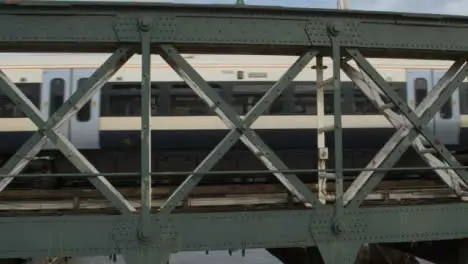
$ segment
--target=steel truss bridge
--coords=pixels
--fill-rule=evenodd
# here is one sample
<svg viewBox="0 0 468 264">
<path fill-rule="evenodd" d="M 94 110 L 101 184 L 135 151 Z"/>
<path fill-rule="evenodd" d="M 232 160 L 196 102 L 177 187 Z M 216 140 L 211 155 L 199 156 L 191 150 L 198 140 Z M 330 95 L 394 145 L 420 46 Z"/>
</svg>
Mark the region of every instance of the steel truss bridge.
<svg viewBox="0 0 468 264">
<path fill-rule="evenodd" d="M 455 241 L 452 246 L 463 253 L 463 239 L 468 237 L 468 205 L 462 201 L 468 173 L 425 126 L 468 74 L 468 18 L 447 16 L 242 6 L 235 6 L 68 2 L 39 2 L 11 1 L 0 6 L 0 51 L 5 52 L 101 52 L 113 53 L 50 119 L 46 121 L 33 104 L 4 73 L 0 71 L 0 87 L 27 115 L 38 128 L 37 132 L 1 169 L 0 190 L 4 190 L 14 177 L 23 177 L 20 172 L 49 139 L 103 195 L 116 210 L 111 213 L 101 210 L 90 212 L 63 211 L 56 213 L 17 214 L 12 210 L 0 216 L 0 258 L 43 258 L 51 256 L 97 256 L 122 254 L 128 263 L 166 263 L 170 254 L 182 251 L 227 250 L 257 248 L 317 248 L 325 264 L 354 263 L 361 245 L 369 243 L 398 243 L 432 241 Z M 142 56 L 142 121 L 141 172 L 134 176 L 141 177 L 141 203 L 132 203 L 105 179 L 120 175 L 102 174 L 56 129 L 78 111 L 128 59 L 139 52 Z M 151 172 L 150 127 L 151 97 L 150 54 L 159 54 L 180 76 L 218 115 L 232 129 L 219 144 L 180 185 L 155 206 L 152 199 L 151 178 L 163 172 Z M 317 96 L 319 130 L 318 134 L 319 168 L 310 168 L 319 172 L 318 189 L 310 188 L 298 179 L 249 126 L 256 120 L 313 58 L 317 63 L 316 72 L 319 85 Z M 214 165 L 238 139 L 242 141 L 274 174 L 296 200 L 295 207 L 248 208 L 221 205 L 209 210 L 197 210 L 179 206 Z M 183 58 L 182 53 L 253 54 L 296 55 L 298 59 L 245 117 L 240 117 Z M 340 92 L 340 71 L 345 72 L 395 126 L 395 134 L 354 181 L 344 189 Z M 415 148 L 447 184 L 454 198 L 442 204 L 430 198 L 422 204 L 400 204 L 366 203 L 366 196 L 378 186 L 384 175 L 398 160 L 404 151 L 410 147 Z M 370 63 L 368 58 L 451 59 L 455 63 L 418 107 L 412 108 L 404 102 Z M 323 88 L 327 82 L 334 86 L 334 127 L 323 127 Z M 327 151 L 323 133 L 334 133 L 335 143 L 334 169 L 326 169 Z M 333 59 L 333 78 L 324 81 L 322 63 L 325 56 Z M 458 261 L 465 264 L 463 254 L 459 254 Z M 334 186 L 331 196 L 330 184 Z"/>
</svg>

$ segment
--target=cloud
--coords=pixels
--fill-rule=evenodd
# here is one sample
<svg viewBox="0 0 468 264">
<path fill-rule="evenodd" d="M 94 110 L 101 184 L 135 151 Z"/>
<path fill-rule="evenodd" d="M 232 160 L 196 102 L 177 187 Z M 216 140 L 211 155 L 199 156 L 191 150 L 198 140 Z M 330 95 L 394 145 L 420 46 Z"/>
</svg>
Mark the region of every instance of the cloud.
<svg viewBox="0 0 468 264">
<path fill-rule="evenodd" d="M 366 10 L 370 10 L 387 11 L 394 10 L 399 7 L 406 6 L 408 1 L 402 0 L 352 0 L 348 0 L 350 5 L 350 8 L 355 9 Z M 416 0 L 411 0 L 414 1 L 418 1 Z"/>
<path fill-rule="evenodd" d="M 444 5 L 443 9 L 441 13 L 455 14 L 458 15 L 468 15 L 468 0 L 453 0 L 449 1 L 445 1 Z"/>
<path fill-rule="evenodd" d="M 415 13 L 440 13 L 447 14 L 468 15 L 468 0 L 348 0 L 351 9 L 365 10 L 382 11 L 410 12 Z M 337 0 L 245 0 L 246 4 L 255 5 L 283 6 L 300 7 L 332 8 L 336 8 L 336 4 Z M 211 4 L 215 3 L 222 4 L 232 4 L 236 2 L 236 0 L 135 0 L 135 2 L 164 2 L 187 3 L 195 4 L 200 3 Z M 114 1 L 112 2 L 129 1 L 127 0 L 99 0 L 102 1 Z M 66 0 L 69 1 L 78 1 L 76 0 Z"/>
<path fill-rule="evenodd" d="M 348 0 L 351 9 L 365 10 L 382 11 L 410 12 L 413 13 L 424 13 L 468 15 L 468 0 Z M 255 5 L 283 6 L 304 7 L 329 8 L 336 8 L 336 4 L 337 0 L 245 0 L 246 4 Z M 230 4 L 235 3 L 235 0 L 172 0 L 173 2 L 196 3 L 213 3 Z"/>
<path fill-rule="evenodd" d="M 422 13 L 445 14 L 468 15 L 468 0 L 348 0 L 351 4 L 352 9 L 368 10 L 381 11 L 394 11 L 401 12 Z"/>
</svg>

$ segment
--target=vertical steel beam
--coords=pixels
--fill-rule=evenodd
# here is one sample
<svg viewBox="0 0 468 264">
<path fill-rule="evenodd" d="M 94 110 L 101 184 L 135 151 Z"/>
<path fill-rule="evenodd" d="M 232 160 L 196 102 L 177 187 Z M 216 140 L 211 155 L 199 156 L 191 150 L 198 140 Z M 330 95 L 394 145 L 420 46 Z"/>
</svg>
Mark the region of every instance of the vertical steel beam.
<svg viewBox="0 0 468 264">
<path fill-rule="evenodd" d="M 122 254 L 126 264 L 168 264 L 169 262 L 170 256 L 170 252 L 163 250 L 162 250 L 155 248 L 150 248 L 152 249 L 148 251 L 144 250 L 143 251 L 139 250 L 136 252 L 126 253 Z"/>
<path fill-rule="evenodd" d="M 141 94 L 141 206 L 140 210 L 141 216 L 141 236 L 145 238 L 149 237 L 151 210 L 152 186 L 151 173 L 152 169 L 151 146 L 151 103 L 152 99 L 151 78 L 151 36 L 150 31 L 152 23 L 150 18 L 143 18 L 139 23 L 141 35 L 141 44 L 142 64 L 141 75 L 142 79 Z"/>
<path fill-rule="evenodd" d="M 343 135 L 342 131 L 342 127 L 341 86 L 341 82 L 340 78 L 341 72 L 341 63 L 340 46 L 337 41 L 332 41 L 333 78 L 334 98 L 334 158 L 335 162 L 334 166 L 335 170 L 335 192 L 336 198 L 335 202 L 337 215 L 341 215 L 341 210 L 343 203 L 343 146 L 342 139 Z"/>
<path fill-rule="evenodd" d="M 286 166 L 258 136 L 258 135 L 249 128 L 255 121 L 269 106 L 287 87 L 290 83 L 302 70 L 310 61 L 315 55 L 316 51 L 309 51 L 303 54 L 280 79 L 258 102 L 247 114 L 243 120 L 237 115 L 236 111 L 225 102 L 203 79 L 186 61 L 177 51 L 173 46 L 167 45 L 161 45 L 161 55 L 166 61 L 210 108 L 212 108 L 231 130 L 228 134 L 215 148 L 199 165 L 192 174 L 181 184 L 161 207 L 160 212 L 168 213 L 176 207 L 178 203 L 186 197 L 192 188 L 194 188 L 203 177 L 203 173 L 211 169 L 218 161 L 235 143 L 240 138 L 245 145 L 270 169 L 276 171 L 282 171 L 287 170 Z M 275 176 L 284 184 L 286 188 L 303 202 L 307 204 L 316 204 L 317 199 L 307 186 L 300 181 L 296 175 L 292 174 L 274 173 Z"/>
<path fill-rule="evenodd" d="M 338 238 L 329 242 L 318 242 L 317 245 L 323 260 L 323 264 L 355 264 L 358 256 L 359 250 L 361 246 L 359 242 L 352 241 L 348 241 L 344 239 Z"/>
<path fill-rule="evenodd" d="M 316 84 L 317 112 L 317 136 L 318 160 L 317 158 L 319 172 L 318 175 L 318 193 L 320 202 L 324 204 L 326 203 L 327 195 L 327 180 L 326 163 L 328 159 L 328 149 L 326 146 L 325 138 L 325 134 L 327 129 L 325 121 L 324 105 L 325 101 L 324 99 L 325 87 L 323 72 L 324 72 L 323 56 L 319 55 L 316 58 Z"/>
<path fill-rule="evenodd" d="M 16 103 L 19 107 L 39 129 L 4 165 L 0 170 L 0 174 L 7 174 L 13 176 L 21 171 L 28 163 L 31 158 L 35 157 L 45 143 L 47 138 L 56 145 L 59 150 L 82 172 L 99 173 L 95 167 L 62 135 L 55 130 L 74 114 L 79 111 L 98 89 L 100 89 L 114 73 L 123 66 L 134 53 L 129 47 L 120 48 L 112 55 L 108 59 L 101 67 L 96 70 L 86 82 L 85 86 L 80 88 L 68 98 L 60 108 L 46 121 L 42 116 L 40 112 L 34 105 L 8 77 L 4 73 L 0 71 L 0 88 L 12 101 Z M 88 178 L 93 185 L 114 205 L 123 213 L 129 213 L 135 211 L 132 205 L 102 176 Z M 4 189 L 15 177 L 5 177 L 0 182 L 0 191 Z"/>
</svg>

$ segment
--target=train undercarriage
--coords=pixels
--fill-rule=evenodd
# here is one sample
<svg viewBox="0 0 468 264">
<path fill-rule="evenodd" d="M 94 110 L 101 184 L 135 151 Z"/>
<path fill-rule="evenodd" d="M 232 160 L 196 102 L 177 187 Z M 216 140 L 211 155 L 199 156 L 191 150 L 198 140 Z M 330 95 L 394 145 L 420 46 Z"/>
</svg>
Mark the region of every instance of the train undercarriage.
<svg viewBox="0 0 468 264">
<path fill-rule="evenodd" d="M 60 152 L 53 150 L 48 150 L 40 153 L 11 184 L 7 189 L 54 189 L 92 187 L 88 180 L 82 177 L 73 177 L 73 174 L 78 172 L 75 168 Z M 248 149 L 238 149 L 230 152 L 218 163 L 212 172 L 207 173 L 200 185 L 274 183 L 278 181 Z M 129 150 L 96 150 L 82 151 L 86 158 L 92 162 L 102 174 L 120 172 L 119 176 L 108 178 L 115 187 L 139 187 L 141 178 L 135 173 L 139 167 L 139 150 Z M 152 179 L 153 186 L 177 186 L 189 175 L 210 151 L 198 150 L 200 151 L 153 151 L 153 170 L 155 174 Z M 305 182 L 310 183 L 317 183 L 317 156 L 314 151 L 301 149 L 275 151 L 285 164 Z M 427 165 L 415 151 L 410 148 L 394 168 L 387 173 L 385 180 L 402 180 L 409 179 L 440 180 L 434 171 L 425 169 Z M 378 150 L 371 149 L 348 149 L 343 152 L 345 168 L 345 180 L 352 180 L 358 175 L 360 168 L 364 168 Z M 453 154 L 464 166 L 468 164 L 468 156 L 465 151 L 458 151 Z M 50 174 L 62 173 L 67 175 L 59 177 L 27 177 L 28 174 Z M 0 157 L 2 165 L 10 156 L 5 154 Z M 331 151 L 329 167 L 333 167 L 333 155 Z M 249 170 L 256 170 L 256 173 L 244 172 Z M 157 172 L 165 172 L 158 175 Z"/>
</svg>

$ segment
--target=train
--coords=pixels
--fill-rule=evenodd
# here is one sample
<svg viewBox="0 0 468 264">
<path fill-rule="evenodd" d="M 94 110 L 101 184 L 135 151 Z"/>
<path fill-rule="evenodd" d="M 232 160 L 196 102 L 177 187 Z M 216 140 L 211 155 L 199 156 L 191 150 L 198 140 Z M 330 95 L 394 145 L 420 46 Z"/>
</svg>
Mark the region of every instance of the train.
<svg viewBox="0 0 468 264">
<path fill-rule="evenodd" d="M 140 122 L 141 56 L 136 55 L 113 76 L 76 115 L 58 129 L 66 137 L 102 172 L 139 171 Z M 151 71 L 152 83 L 152 131 L 153 171 L 189 171 L 195 168 L 226 134 L 229 129 L 159 56 L 153 54 Z M 317 135 L 315 60 L 313 60 L 297 77 L 285 91 L 252 126 L 259 135 L 285 162 L 292 169 L 316 168 Z M 25 94 L 46 118 L 50 117 L 62 104 L 107 58 L 109 54 L 8 54 L 0 61 L 0 68 Z M 295 60 L 294 56 L 217 55 L 184 54 L 185 58 L 200 74 L 240 116 L 244 116 Z M 342 93 L 344 161 L 347 168 L 359 168 L 364 167 L 396 130 L 360 90 L 342 73 Z M 401 97 L 413 108 L 420 103 L 452 63 L 448 61 L 370 59 L 370 61 Z M 455 153 L 465 153 L 468 145 L 468 101 L 467 82 L 462 82 L 451 98 L 443 106 L 429 125 L 436 137 Z M 0 92 L 0 159 L 3 163 L 16 152 L 37 129 L 34 125 L 8 97 Z M 247 149 L 239 142 L 216 167 L 217 170 L 265 169 Z M 52 143 L 48 143 L 41 155 L 53 158 L 28 167 L 28 171 L 76 172 Z M 326 89 L 325 100 L 326 123 L 333 124 L 333 89 Z M 397 166 L 421 164 L 425 166 L 416 154 L 409 151 L 407 155 Z M 331 151 L 329 165 L 333 167 L 333 133 L 327 133 L 326 142 Z M 325 59 L 324 78 L 332 75 L 332 61 Z M 68 179 L 61 179 L 61 187 L 79 182 Z M 248 181 L 265 180 L 265 174 L 255 178 L 249 177 Z M 117 181 L 132 184 L 137 183 L 138 179 L 124 181 L 119 177 Z M 226 177 L 213 177 L 213 181 L 225 181 Z M 167 183 L 180 177 L 160 180 Z M 239 174 L 231 179 L 240 181 Z M 53 186 L 57 185 L 58 178 L 54 178 Z"/>
</svg>

